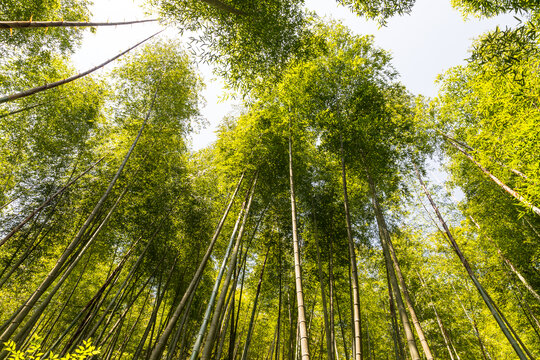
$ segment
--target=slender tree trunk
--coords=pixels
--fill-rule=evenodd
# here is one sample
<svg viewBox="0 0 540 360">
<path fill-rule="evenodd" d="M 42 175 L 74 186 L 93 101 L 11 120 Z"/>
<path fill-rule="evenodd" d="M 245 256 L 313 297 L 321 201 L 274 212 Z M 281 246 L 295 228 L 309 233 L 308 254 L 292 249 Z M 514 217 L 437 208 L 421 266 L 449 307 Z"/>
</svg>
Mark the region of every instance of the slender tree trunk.
<svg viewBox="0 0 540 360">
<path fill-rule="evenodd" d="M 311 328 L 313 317 L 315 307 L 316 303 L 316 302 L 315 295 L 312 304 L 312 308 L 310 312 L 310 315 L 308 325 L 308 329 L 307 327 L 308 332 L 308 336 L 310 336 L 311 332 Z"/>
<path fill-rule="evenodd" d="M 154 303 L 154 307 L 152 311 L 151 316 L 143 334 L 133 358 L 134 359 L 138 357 L 145 347 L 146 340 L 151 329 L 153 333 L 153 331 L 157 320 L 158 311 L 160 307 L 166 292 L 174 270 L 178 261 L 178 257 L 176 257 L 170 270 L 166 281 L 165 285 L 161 291 L 159 290 L 162 288 L 161 283 L 162 279 L 163 271 L 161 273 L 159 278 L 158 289 L 156 294 L 156 298 Z M 153 337 L 151 334 L 149 341 L 151 343 Z M 152 348 L 149 345 L 148 348 Z"/>
<path fill-rule="evenodd" d="M 79 337 L 97 314 L 101 305 L 112 289 L 112 288 L 116 283 L 123 268 L 126 262 L 132 253 L 133 250 L 142 238 L 141 236 L 139 239 L 132 244 L 115 269 L 109 273 L 104 283 L 94 296 L 77 316 L 73 321 L 69 328 L 75 326 L 79 319 L 86 313 L 85 317 L 71 338 L 70 343 L 78 342 Z"/>
<path fill-rule="evenodd" d="M 297 230 L 296 209 L 296 202 L 294 186 L 294 178 L 292 156 L 292 139 L 291 120 L 289 120 L 289 131 L 290 131 L 288 144 L 289 146 L 289 172 L 290 192 L 292 227 L 293 244 L 294 260 L 295 280 L 298 314 L 298 324 L 300 336 L 300 343 L 302 360 L 309 360 L 309 345 L 306 324 L 304 299 L 302 283 L 301 266 L 299 243 Z"/>
<path fill-rule="evenodd" d="M 151 278 L 149 278 L 147 282 L 143 284 L 143 286 L 138 290 L 136 294 L 131 297 L 124 311 L 120 315 L 118 319 L 105 336 L 105 330 L 104 328 L 99 337 L 96 340 L 97 347 L 103 347 L 107 343 L 108 339 L 118 331 L 120 331 L 122 325 L 128 312 L 132 309 L 133 305 L 139 297 L 147 288 L 148 283 Z M 62 354 L 63 357 L 66 354 Z"/>
<path fill-rule="evenodd" d="M 289 324 L 289 340 L 287 344 L 288 346 L 288 358 L 289 360 L 293 360 L 295 355 L 293 346 L 295 342 L 296 338 L 295 335 L 297 331 L 297 327 L 293 326 L 298 323 L 297 322 L 293 322 L 293 310 L 292 310 L 290 298 L 289 291 L 287 291 L 287 300 Z M 287 347 L 285 344 L 284 349 L 284 354 Z"/>
<path fill-rule="evenodd" d="M 404 348 L 401 339 L 401 335 L 399 329 L 399 325 L 395 307 L 395 303 L 394 301 L 392 283 L 391 284 L 388 268 L 385 266 L 388 289 L 389 307 L 391 319 L 391 329 L 393 337 L 394 346 L 396 358 L 398 360 L 405 360 Z"/>
<path fill-rule="evenodd" d="M 527 360 L 525 353 L 511 333 L 509 329 L 494 306 L 494 304 L 477 279 L 472 270 L 467 260 L 461 251 L 438 209 L 422 179 L 416 165 L 415 166 L 417 176 L 424 191 L 442 225 L 449 240 L 455 252 L 459 258 L 478 291 L 504 334 L 516 352 L 519 358 L 523 360 Z"/>
<path fill-rule="evenodd" d="M 540 216 L 540 209 L 529 202 L 522 196 L 514 190 L 512 189 L 492 174 L 478 162 L 465 150 L 457 144 L 447 139 L 448 143 L 461 152 L 472 162 L 486 175 L 494 182 L 499 186 L 505 191 L 516 199 L 528 208 L 529 208 L 535 213 Z"/>
<path fill-rule="evenodd" d="M 433 360 L 433 356 L 430 349 L 419 321 L 411 299 L 408 290 L 404 277 L 401 271 L 397 257 L 390 236 L 387 240 L 387 245 L 392 259 L 397 277 L 399 281 L 407 307 L 417 334 L 422 346 L 423 351 L 426 356 L 427 360 Z"/>
<path fill-rule="evenodd" d="M 112 335 L 112 339 L 109 343 L 109 345 L 106 352 L 105 351 L 106 356 L 102 357 L 103 360 L 110 360 L 114 352 L 118 339 L 120 335 L 125 322 L 125 317 L 122 317 L 119 321 L 118 327 L 117 328 Z M 104 347 L 105 343 L 103 346 L 100 347 Z"/>
<path fill-rule="evenodd" d="M 276 343 L 275 360 L 279 360 L 279 355 L 280 333 L 281 322 L 282 302 L 282 259 L 281 242 L 278 243 L 279 251 L 279 289 L 278 312 L 277 324 L 276 335 L 277 333 Z M 270 360 L 272 360 L 271 357 Z"/>
<path fill-rule="evenodd" d="M 327 304 L 325 292 L 325 281 L 324 281 L 322 268 L 320 256 L 320 249 L 318 241 L 319 241 L 318 236 L 315 240 L 316 248 L 317 260 L 318 268 L 319 282 L 321 290 L 321 294 L 323 310 L 324 325 L 326 336 L 326 344 L 327 360 L 333 360 L 333 356 L 332 341 L 329 329 L 329 324 Z M 314 218 L 315 228 L 315 234 L 317 234 L 317 231 L 315 219 Z"/>
<path fill-rule="evenodd" d="M 241 267 L 242 269 L 242 274 L 241 278 L 242 278 L 240 289 L 239 298 L 236 315 L 236 320 L 234 326 L 234 331 L 232 332 L 232 336 L 230 340 L 230 350 L 232 347 L 232 352 L 233 353 L 229 352 L 229 360 L 233 360 L 236 358 L 236 354 L 238 349 L 238 345 L 240 340 L 236 342 L 236 336 L 238 332 L 238 325 L 240 317 L 241 308 L 242 308 L 243 291 L 245 280 L 245 275 L 249 250 L 253 237 L 252 237 L 246 248 Z M 247 316 L 247 311 L 244 319 L 244 321 Z"/>
<path fill-rule="evenodd" d="M 481 350 L 482 356 L 484 360 L 488 360 L 488 356 L 480 333 L 475 320 L 474 319 L 469 313 L 462 302 L 456 290 L 452 285 L 456 299 L 457 299 L 472 327 L 475 334 Z M 489 357 L 490 360 L 492 358 L 490 357 Z"/>
<path fill-rule="evenodd" d="M 300 341 L 299 327 L 297 327 L 296 330 L 295 343 L 294 360 L 299 360 L 299 350 L 300 352 L 299 339 Z"/>
<path fill-rule="evenodd" d="M 540 305 L 540 296 L 531 286 L 523 276 L 510 261 L 510 260 L 503 255 L 501 250 L 497 247 L 497 251 L 501 258 L 508 267 L 516 276 L 522 283 L 527 290 L 528 290 L 530 294 L 534 296 Z M 492 243 L 494 243 L 493 241 L 492 239 Z"/>
<path fill-rule="evenodd" d="M 55 102 L 64 98 L 65 97 L 60 97 L 60 98 L 48 101 L 41 102 L 22 108 L 15 110 L 2 114 L 0 114 L 0 118 L 2 118 L 17 114 L 23 112 L 31 110 L 42 105 L 43 105 Z M 0 209 L 4 207 L 7 205 L 3 205 Z M 5 188 L 4 186 L 3 192 L 5 192 Z M 6 185 L 9 181 L 9 178 L 6 183 Z"/>
<path fill-rule="evenodd" d="M 242 173 L 236 188 L 226 209 L 216 229 L 213 237 L 201 262 L 181 300 L 167 324 L 163 332 L 156 342 L 149 358 L 149 360 L 157 360 L 161 358 L 161 355 L 170 336 L 184 308 L 186 303 L 192 292 L 194 292 L 197 288 L 209 258 L 212 253 L 215 243 L 220 233 L 224 223 L 231 208 L 245 174 Z"/>
<path fill-rule="evenodd" d="M 120 348 L 118 358 L 121 359 L 125 351 L 125 349 L 132 338 L 136 328 L 144 312 L 142 310 L 137 317 L 130 330 L 126 335 L 124 340 Z M 150 293 L 150 291 L 149 291 L 142 305 L 142 309 L 144 309 L 147 303 Z"/>
<path fill-rule="evenodd" d="M 222 321 L 222 325 L 220 331 L 217 338 L 219 341 L 218 347 L 214 359 L 221 359 L 221 355 L 223 350 L 223 347 L 225 342 L 226 334 L 230 321 L 231 317 L 234 313 L 236 309 L 235 308 L 234 301 L 230 301 L 235 297 L 235 284 L 233 281 L 233 286 L 229 294 L 226 307 L 228 309 L 225 317 Z M 235 267 L 236 269 L 236 264 Z"/>
<path fill-rule="evenodd" d="M 84 334 L 84 337 L 87 339 L 93 337 L 96 332 L 106 318 L 108 314 L 114 313 L 118 305 L 122 300 L 124 296 L 128 291 L 126 289 L 129 283 L 133 277 L 140 264 L 141 264 L 148 249 L 154 237 L 152 237 L 142 252 L 138 257 L 134 265 L 131 267 L 129 272 L 116 293 L 101 316 L 88 333 Z M 88 327 L 97 314 L 96 311 L 88 321 Z M 98 309 L 101 307 L 101 302 L 95 307 Z M 107 296 L 104 296 L 102 302 L 104 302 Z M 134 283 L 136 283 L 138 279 L 135 279 Z M 157 233 L 157 229 L 156 231 L 153 236 Z"/>
<path fill-rule="evenodd" d="M 242 338 L 244 334 L 245 328 L 246 323 L 247 325 L 247 320 L 249 313 L 249 311 L 246 311 L 242 322 L 242 326 L 240 329 L 237 339 L 238 340 L 235 345 L 235 350 L 234 354 L 233 359 L 236 359 L 238 354 L 240 350 L 240 345 L 242 345 Z M 248 309 L 245 310 L 249 310 L 249 306 L 248 304 Z"/>
<path fill-rule="evenodd" d="M 333 241 L 331 236 L 329 239 L 329 257 L 328 261 L 329 283 L 329 334 L 331 341 L 332 352 L 332 356 L 331 360 L 337 359 L 339 358 L 337 346 L 336 345 L 334 317 L 334 304 L 333 300 L 334 294 L 334 285 L 333 262 Z"/>
<path fill-rule="evenodd" d="M 540 234 L 539 232 L 533 224 L 531 224 L 529 220 L 528 220 L 526 216 L 523 216 L 522 219 L 530 228 L 536 235 L 539 239 L 540 238 Z"/>
<path fill-rule="evenodd" d="M 435 307 L 433 298 L 431 292 L 426 283 L 418 271 L 417 270 L 417 274 L 421 283 L 422 287 L 426 289 L 429 295 L 430 299 L 431 300 L 430 305 L 433 310 L 436 317 L 437 323 L 444 341 L 451 360 L 455 360 L 454 359 L 450 345 L 450 340 L 447 332 L 437 311 L 436 307 Z"/>
<path fill-rule="evenodd" d="M 420 357 L 406 312 L 402 297 L 400 293 L 399 288 L 391 258 L 389 248 L 389 240 L 390 238 L 384 217 L 382 211 L 378 202 L 376 188 L 367 168 L 365 168 L 366 174 L 372 197 L 372 202 L 379 230 L 380 238 L 386 265 L 391 284 L 396 300 L 397 306 L 402 322 L 410 354 L 413 360 L 419 360 Z"/>
<path fill-rule="evenodd" d="M 534 358 L 528 349 L 515 331 L 508 320 L 507 319 L 504 314 L 493 300 L 486 294 L 489 299 L 492 303 L 494 307 L 508 328 L 510 332 L 519 344 L 528 357 L 532 360 L 534 360 Z"/>
<path fill-rule="evenodd" d="M 276 324 L 276 327 L 275 327 L 273 339 L 267 355 L 265 359 L 263 360 L 272 360 L 274 353 L 276 347 L 279 348 L 277 341 L 278 333 L 278 324 Z"/>
<path fill-rule="evenodd" d="M 13 255 L 9 262 L 3 270 L 0 279 L 0 290 L 6 282 L 10 279 L 13 274 L 21 265 L 37 248 L 42 242 L 46 236 L 47 236 L 51 229 L 50 229 L 38 240 L 35 236 L 27 246 L 29 246 L 16 262 L 16 263 L 11 266 L 11 264 L 13 260 L 17 254 L 16 254 L 23 244 L 19 247 Z M 3 325 L 1 328 L 0 329 L 3 329 Z"/>
<path fill-rule="evenodd" d="M 11 94 L 0 98 L 0 104 L 3 103 L 25 97 L 50 89 L 54 88 L 59 86 L 73 81 L 83 77 L 101 68 L 115 60 L 150 39 L 156 36 L 165 30 L 162 30 L 158 32 L 145 39 L 128 49 L 104 62 L 99 65 L 92 68 L 88 70 L 78 74 L 65 79 L 50 83 L 30 89 L 16 93 Z"/>
<path fill-rule="evenodd" d="M 461 360 L 457 352 L 457 351 L 454 346 L 450 337 L 449 338 L 450 344 L 452 348 L 453 352 L 456 357 L 457 360 Z"/>
<path fill-rule="evenodd" d="M 540 323 L 533 313 L 531 309 L 525 300 L 523 294 L 517 285 L 514 279 L 513 280 L 509 274 L 508 277 L 512 281 L 513 285 L 514 294 L 528 321 L 531 326 L 535 332 L 540 341 Z M 519 297 L 518 297 L 516 293 L 519 293 Z"/>
<path fill-rule="evenodd" d="M 453 138 L 439 130 L 437 130 L 445 139 L 446 141 L 451 143 L 451 145 L 453 145 L 452 143 L 458 144 L 467 149 L 470 151 L 476 151 L 476 150 L 463 142 L 460 141 L 454 138 Z M 511 168 L 496 160 L 493 160 L 503 167 L 507 169 L 516 175 L 528 180 L 527 176 L 521 172 L 515 169 Z"/>
<path fill-rule="evenodd" d="M 91 321 L 97 314 L 97 309 L 99 309 L 102 302 L 104 298 L 108 295 L 106 293 L 102 298 L 102 300 L 97 303 L 97 305 L 93 306 L 93 299 L 89 302 L 85 308 L 81 311 L 59 337 L 56 338 L 55 341 L 44 354 L 43 358 L 47 358 L 52 351 L 58 346 L 63 339 L 71 330 L 76 325 L 79 320 L 84 314 L 87 309 L 90 308 L 89 313 L 92 308 L 96 309 L 84 322 L 83 320 L 84 325 L 81 329 L 76 331 L 74 335 L 72 335 L 71 340 L 67 343 L 74 343 L 78 342 L 80 336 L 82 336 L 82 331 L 89 325 Z M 148 247 L 148 244 L 147 246 L 133 267 L 124 284 L 131 278 L 131 274 L 134 272 L 141 260 Z M 106 313 L 110 310 L 109 308 L 104 312 L 103 317 L 105 317 Z M 119 291 L 119 292 L 123 289 L 123 285 Z M 110 285 L 113 286 L 115 281 Z M 98 295 L 96 293 L 95 299 Z"/>
<path fill-rule="evenodd" d="M 109 275 L 104 283 L 93 298 L 89 301 L 83 310 L 79 313 L 70 326 L 69 329 L 73 327 L 82 315 L 86 313 L 85 317 L 77 329 L 71 337 L 71 339 L 68 343 L 68 347 L 70 347 L 77 342 L 83 331 L 87 326 L 95 313 L 99 308 L 104 293 L 109 288 L 115 283 L 126 262 L 129 258 L 133 250 L 141 238 L 139 238 L 130 248 L 124 256 L 121 261 L 111 274 Z"/>
<path fill-rule="evenodd" d="M 229 342 L 227 355 L 226 359 L 231 360 L 233 355 L 235 339 L 235 323 L 236 325 L 235 319 L 236 307 L 235 303 L 236 291 L 238 280 L 240 276 L 240 272 L 242 268 L 243 263 L 241 258 L 240 263 L 235 267 L 233 287 L 233 294 L 230 307 L 231 307 L 230 325 L 229 334 Z M 243 250 L 241 246 L 240 251 L 242 255 Z"/>
<path fill-rule="evenodd" d="M 351 348 L 352 352 L 351 357 L 354 360 L 355 360 L 356 349 L 355 334 L 355 330 L 354 323 L 355 325 L 354 316 L 354 308 L 353 304 L 354 304 L 352 289 L 352 278 L 351 265 L 349 260 L 348 267 L 348 279 L 349 301 L 349 309 L 351 328 Z"/>
<path fill-rule="evenodd" d="M 236 308 L 235 301 L 237 284 L 240 273 L 241 267 L 241 263 L 239 267 L 238 265 L 235 270 L 235 275 L 234 273 L 235 278 L 233 284 L 233 295 L 231 301 L 231 311 L 229 331 L 229 341 L 227 354 L 225 359 L 231 360 L 234 346 L 234 338 L 235 316 Z M 225 335 L 222 336 L 225 338 Z M 241 251 L 242 253 L 242 248 Z"/>
<path fill-rule="evenodd" d="M 192 302 L 196 292 L 192 292 L 192 293 L 188 300 L 185 311 L 183 315 L 177 330 L 176 331 L 170 346 L 170 350 L 167 354 L 166 360 L 170 360 L 173 356 L 179 339 L 181 334 L 182 336 L 180 343 L 179 358 L 184 360 L 183 351 L 184 353 L 186 335 L 188 331 L 184 331 L 184 327 L 187 320 L 189 316 Z"/>
<path fill-rule="evenodd" d="M 253 303 L 253 307 L 245 344 L 242 357 L 242 360 L 247 360 L 248 353 L 251 340 L 254 328 L 255 322 L 255 316 L 257 312 L 257 306 L 261 288 L 264 272 L 268 255 L 270 248 L 268 248 L 264 260 L 259 279 L 255 296 L 255 298 Z"/>
<path fill-rule="evenodd" d="M 122 292 L 119 298 L 115 298 L 99 320 L 100 320 L 94 327 L 89 334 L 84 334 L 84 338 L 88 339 L 98 330 L 101 324 L 101 330 L 96 337 L 96 343 L 100 343 L 101 339 L 105 336 L 105 334 L 112 323 L 114 328 L 118 322 L 114 323 L 113 325 L 113 321 L 117 315 L 123 316 L 121 309 L 126 307 L 126 304 L 129 304 L 135 295 L 138 285 L 142 278 L 142 274 L 134 279 L 133 283 Z M 145 283 L 144 281 L 144 286 L 148 285 L 153 278 L 149 276 Z M 137 291 L 141 292 L 144 290 L 140 289 Z M 104 323 L 101 321 L 104 320 Z"/>
<path fill-rule="evenodd" d="M 92 245 L 100 231 L 108 221 L 114 211 L 121 200 L 127 191 L 127 187 L 120 195 L 93 235 L 78 254 L 77 256 L 71 263 L 55 286 L 48 294 L 44 301 L 41 302 L 34 312 L 34 313 L 19 332 L 19 333 L 12 338 L 17 343 L 24 339 L 25 336 L 31 329 L 39 319 L 54 296 L 69 276 L 86 252 L 88 248 Z"/>
<path fill-rule="evenodd" d="M 389 333 L 391 334 L 393 345 L 394 355 L 396 360 L 402 360 L 398 347 L 396 336 L 396 332 L 395 331 L 396 327 L 394 323 L 394 319 L 390 316 L 390 322 L 388 322 L 388 315 L 389 314 L 385 313 L 386 323 L 388 327 Z M 386 302 L 382 300 L 382 305 L 386 307 Z M 389 356 L 387 351 L 386 358 L 389 359 Z"/>
<path fill-rule="evenodd" d="M 150 22 L 154 22 L 158 20 L 154 19 L 148 19 L 146 20 L 141 20 L 118 22 L 89 22 L 67 21 L 0 21 L 0 29 L 32 28 L 36 28 L 63 27 L 96 27 L 109 26 L 126 25 Z"/>
<path fill-rule="evenodd" d="M 350 263 L 351 269 L 351 276 L 353 317 L 354 351 L 354 360 L 363 360 L 362 341 L 362 332 L 361 319 L 358 274 L 352 229 L 349 206 L 347 188 L 346 171 L 342 135 L 340 135 L 341 171 L 342 169 L 342 182 L 347 231 Z"/>
<path fill-rule="evenodd" d="M 92 255 L 90 255 L 85 263 L 83 268 L 76 282 L 68 296 L 63 305 L 58 312 L 55 318 L 51 315 L 49 330 L 48 330 L 41 343 L 42 349 L 55 326 L 61 317 L 64 311 L 68 305 L 72 298 L 75 292 L 79 286 L 81 280 L 82 280 L 83 276 L 86 272 L 87 267 L 90 262 L 92 258 Z M 44 330 L 48 325 L 48 320 L 45 327 L 43 325 Z M 36 330 L 37 328 L 40 326 L 36 326 Z"/>
<path fill-rule="evenodd" d="M 344 328 L 339 303 L 339 297 L 337 293 L 335 297 L 336 301 L 336 307 L 338 312 L 338 316 L 340 327 L 343 342 L 344 352 L 346 359 L 347 360 L 349 360 L 349 356 Z"/>
</svg>

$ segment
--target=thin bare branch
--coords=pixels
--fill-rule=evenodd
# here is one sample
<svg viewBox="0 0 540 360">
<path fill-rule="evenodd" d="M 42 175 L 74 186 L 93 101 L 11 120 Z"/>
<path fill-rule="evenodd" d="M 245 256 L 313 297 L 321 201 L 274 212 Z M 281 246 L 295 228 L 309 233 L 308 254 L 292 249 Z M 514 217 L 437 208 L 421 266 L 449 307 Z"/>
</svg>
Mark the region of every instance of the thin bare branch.
<svg viewBox="0 0 540 360">
<path fill-rule="evenodd" d="M 81 27 L 104 26 L 109 26 L 126 25 L 153 22 L 157 21 L 157 19 L 147 19 L 145 20 L 124 21 L 120 22 L 90 22 L 68 21 L 0 21 L 0 29 L 30 28 L 37 28 L 60 27 Z"/>
<path fill-rule="evenodd" d="M 136 44 L 128 49 L 104 62 L 86 71 L 62 80 L 40 86 L 20 92 L 5 96 L 0 98 L 0 103 L 4 103 L 10 101 L 35 94 L 39 92 L 54 88 L 61 85 L 71 82 L 87 75 L 103 67 L 108 64 L 132 50 L 138 46 L 156 36 L 165 30 L 160 30 L 160 31 L 150 36 Z"/>
</svg>

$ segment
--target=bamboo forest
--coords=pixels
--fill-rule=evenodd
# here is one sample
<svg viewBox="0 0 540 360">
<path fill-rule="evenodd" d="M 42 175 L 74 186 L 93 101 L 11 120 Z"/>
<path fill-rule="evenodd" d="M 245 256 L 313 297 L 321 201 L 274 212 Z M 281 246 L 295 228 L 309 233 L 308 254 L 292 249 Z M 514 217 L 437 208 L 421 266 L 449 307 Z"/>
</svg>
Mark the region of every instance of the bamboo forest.
<svg viewBox="0 0 540 360">
<path fill-rule="evenodd" d="M 0 0 L 0 360 L 80 359 L 299 360 L 540 359 L 540 2 L 536 0 L 444 0 L 462 17 L 489 19 L 504 15 L 516 18 L 513 26 L 494 27 L 469 41 L 467 58 L 438 74 L 436 95 L 414 93 L 402 81 L 392 53 L 378 45 L 377 37 L 358 33 L 339 20 L 320 16 L 301 0 L 141 0 L 131 5 L 144 7 L 144 18 L 94 18 L 92 0 Z M 234 112 L 211 115 L 219 121 L 214 142 L 196 148 L 191 136 L 208 124 L 201 63 L 224 82 L 225 95 L 241 103 Z M 160 31 L 112 45 L 116 51 L 96 53 L 96 66 L 79 70 L 73 60 L 86 35 L 110 29 L 139 29 L 150 24 Z M 392 19 L 408 17 L 416 0 L 337 0 L 337 5 L 360 21 L 371 21 L 385 29 Z"/>
</svg>

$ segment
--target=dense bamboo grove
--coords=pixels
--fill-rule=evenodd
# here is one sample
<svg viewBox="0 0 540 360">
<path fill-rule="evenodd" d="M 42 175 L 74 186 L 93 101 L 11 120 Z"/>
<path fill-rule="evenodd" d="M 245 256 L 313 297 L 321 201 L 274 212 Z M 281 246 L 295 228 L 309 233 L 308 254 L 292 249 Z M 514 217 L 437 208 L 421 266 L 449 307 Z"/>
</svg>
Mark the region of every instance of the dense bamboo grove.
<svg viewBox="0 0 540 360">
<path fill-rule="evenodd" d="M 472 42 L 469 62 L 440 74 L 440 94 L 432 100 L 409 92 L 400 81 L 389 54 L 370 37 L 354 34 L 341 24 L 313 18 L 297 0 L 148 0 L 161 24 L 194 31 L 204 50 L 198 57 L 187 55 L 181 42 L 150 34 L 144 41 L 127 46 L 97 67 L 77 74 L 69 61 L 87 25 L 97 31 L 110 24 L 91 20 L 87 0 L 7 1 L 0 6 L 0 314 L 0 359 L 257 359 L 266 360 L 485 359 L 537 359 L 540 355 L 540 222 L 539 7 L 536 1 L 460 0 L 451 3 L 463 13 L 488 17 L 504 13 L 520 14 L 522 22 L 512 29 L 495 29 Z M 201 151 L 190 150 L 189 135 L 205 122 L 201 115 L 203 85 L 195 62 L 208 61 L 245 100 L 239 115 L 222 119 L 216 142 Z M 410 13 L 414 0 L 372 1 L 338 1 L 359 16 L 385 22 L 391 17 Z M 445 188 L 433 182 L 432 173 L 437 168 L 450 174 Z M 97 76 L 93 71 L 108 64 L 106 75 Z"/>
</svg>

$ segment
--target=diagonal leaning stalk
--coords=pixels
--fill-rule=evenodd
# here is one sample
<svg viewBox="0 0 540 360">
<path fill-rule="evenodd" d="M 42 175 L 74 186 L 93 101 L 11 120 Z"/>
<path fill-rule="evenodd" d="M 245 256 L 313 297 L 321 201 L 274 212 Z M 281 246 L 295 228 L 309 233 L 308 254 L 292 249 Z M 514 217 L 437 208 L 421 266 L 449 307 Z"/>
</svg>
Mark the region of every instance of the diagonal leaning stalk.
<svg viewBox="0 0 540 360">
<path fill-rule="evenodd" d="M 119 54 L 96 66 L 88 70 L 65 79 L 43 85 L 26 90 L 16 93 L 0 97 L 0 104 L 3 103 L 25 97 L 50 89 L 54 88 L 59 86 L 73 81 L 83 77 L 103 67 L 108 64 L 132 50 L 138 46 L 156 36 L 165 30 L 165 29 L 150 36 L 143 40 L 126 50 Z"/>
<path fill-rule="evenodd" d="M 484 167 L 477 161 L 464 149 L 456 143 L 448 139 L 446 135 L 445 140 L 452 146 L 462 153 L 473 163 L 486 175 L 494 182 L 506 192 L 512 196 L 525 206 L 530 209 L 535 213 L 540 216 L 540 208 L 531 203 L 516 191 L 508 186 Z"/>
<path fill-rule="evenodd" d="M 154 22 L 158 19 L 149 19 L 145 20 L 139 20 L 116 22 L 91 22 L 69 21 L 0 21 L 0 29 L 30 28 L 38 28 L 61 27 L 86 27 L 109 26 L 126 25 L 150 22 Z"/>
</svg>

